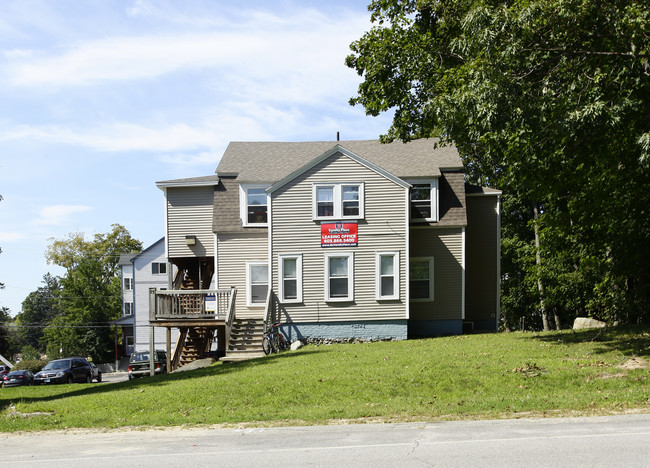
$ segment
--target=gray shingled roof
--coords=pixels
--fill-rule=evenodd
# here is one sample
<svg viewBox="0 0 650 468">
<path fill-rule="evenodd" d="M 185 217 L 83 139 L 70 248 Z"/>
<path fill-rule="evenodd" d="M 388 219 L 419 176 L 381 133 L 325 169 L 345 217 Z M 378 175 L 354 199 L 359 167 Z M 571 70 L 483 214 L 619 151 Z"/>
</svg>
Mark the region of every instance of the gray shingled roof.
<svg viewBox="0 0 650 468">
<path fill-rule="evenodd" d="M 238 182 L 276 182 L 295 171 L 332 148 L 337 144 L 400 178 L 440 176 L 440 169 L 461 169 L 463 165 L 457 150 L 454 146 L 433 148 L 438 140 L 430 139 L 420 139 L 407 143 L 397 142 L 382 144 L 377 140 L 327 141 L 305 142 L 230 142 L 217 168 L 217 174 L 238 174 Z"/>
<path fill-rule="evenodd" d="M 156 186 L 159 188 L 170 187 L 197 186 L 215 185 L 219 182 L 219 177 L 215 175 L 211 175 L 209 176 L 196 177 L 190 178 L 176 179 L 156 182 Z"/>
</svg>

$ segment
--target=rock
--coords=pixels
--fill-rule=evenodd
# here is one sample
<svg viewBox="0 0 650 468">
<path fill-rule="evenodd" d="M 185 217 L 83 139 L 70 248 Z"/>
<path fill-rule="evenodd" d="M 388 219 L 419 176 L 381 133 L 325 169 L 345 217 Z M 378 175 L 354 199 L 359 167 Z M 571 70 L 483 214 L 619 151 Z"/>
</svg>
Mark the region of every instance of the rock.
<svg viewBox="0 0 650 468">
<path fill-rule="evenodd" d="M 574 322 L 573 327 L 574 330 L 579 329 L 600 328 L 604 328 L 608 325 L 606 323 L 595 319 L 584 317 L 577 317 Z"/>
<path fill-rule="evenodd" d="M 303 347 L 303 345 L 301 341 L 297 340 L 292 343 L 291 344 L 291 350 L 294 351 L 295 351 Z"/>
</svg>

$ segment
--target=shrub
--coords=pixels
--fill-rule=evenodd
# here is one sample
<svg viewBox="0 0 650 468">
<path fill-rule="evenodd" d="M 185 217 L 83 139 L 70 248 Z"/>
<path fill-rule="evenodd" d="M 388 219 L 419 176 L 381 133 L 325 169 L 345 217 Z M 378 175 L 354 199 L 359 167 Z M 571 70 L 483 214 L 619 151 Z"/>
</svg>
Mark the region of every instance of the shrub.
<svg viewBox="0 0 650 468">
<path fill-rule="evenodd" d="M 43 368 L 47 362 L 40 360 L 23 360 L 18 363 L 15 366 L 12 370 L 28 370 L 35 374 Z"/>
</svg>

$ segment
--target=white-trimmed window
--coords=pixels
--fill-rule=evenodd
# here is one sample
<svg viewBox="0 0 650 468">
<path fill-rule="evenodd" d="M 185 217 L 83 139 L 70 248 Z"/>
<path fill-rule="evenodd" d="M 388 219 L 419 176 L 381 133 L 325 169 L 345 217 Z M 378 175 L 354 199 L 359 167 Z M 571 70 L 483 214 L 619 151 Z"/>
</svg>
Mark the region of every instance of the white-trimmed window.
<svg viewBox="0 0 650 468">
<path fill-rule="evenodd" d="M 151 264 L 152 268 L 152 274 L 156 275 L 159 274 L 166 274 L 167 272 L 167 264 L 165 263 L 153 263 Z"/>
<path fill-rule="evenodd" d="M 129 316 L 133 314 L 133 303 L 131 302 L 125 302 L 124 305 L 124 314 L 125 316 Z"/>
<path fill-rule="evenodd" d="M 246 262 L 246 277 L 247 299 L 247 306 L 255 307 L 256 306 L 265 306 L 268 290 L 268 266 L 267 262 L 255 261 Z"/>
<path fill-rule="evenodd" d="M 250 226 L 263 227 L 268 226 L 268 214 L 269 198 L 266 189 L 270 186 L 266 185 L 258 185 L 244 184 L 240 186 L 240 214 L 243 226 Z"/>
<path fill-rule="evenodd" d="M 279 291 L 280 301 L 284 303 L 298 303 L 302 302 L 302 255 L 279 255 Z"/>
<path fill-rule="evenodd" d="M 410 180 L 409 182 L 412 186 L 410 193 L 410 217 L 412 221 L 419 221 L 438 222 L 438 179 L 428 179 L 426 180 Z"/>
<path fill-rule="evenodd" d="M 124 290 L 132 290 L 133 288 L 133 278 L 129 277 L 125 277 L 124 280 Z"/>
<path fill-rule="evenodd" d="M 327 253 L 325 256 L 325 295 L 326 301 L 354 301 L 354 283 L 353 279 L 354 263 L 354 255 L 350 252 L 341 252 L 337 253 Z"/>
<path fill-rule="evenodd" d="M 423 302 L 426 301 L 433 301 L 434 297 L 434 257 L 419 257 L 410 259 L 409 274 L 409 278 L 410 300 Z"/>
<path fill-rule="evenodd" d="M 362 219 L 364 216 L 364 183 L 341 183 L 335 184 L 319 183 L 313 185 L 313 219 L 318 220 L 341 219 Z"/>
<path fill-rule="evenodd" d="M 391 252 L 377 252 L 376 257 L 376 292 L 377 300 L 392 300 L 399 299 L 399 252 L 395 251 Z"/>
</svg>

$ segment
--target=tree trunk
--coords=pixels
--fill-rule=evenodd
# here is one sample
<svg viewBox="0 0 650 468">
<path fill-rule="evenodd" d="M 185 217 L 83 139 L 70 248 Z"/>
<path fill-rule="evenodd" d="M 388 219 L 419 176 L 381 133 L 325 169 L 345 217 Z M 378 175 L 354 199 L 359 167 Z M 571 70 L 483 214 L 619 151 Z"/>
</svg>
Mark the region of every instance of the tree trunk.
<svg viewBox="0 0 650 468">
<path fill-rule="evenodd" d="M 544 331 L 550 331 L 548 316 L 548 312 L 545 303 L 545 291 L 544 284 L 541 277 L 541 254 L 538 219 L 539 221 L 539 207 L 537 202 L 533 200 L 534 228 L 534 232 L 536 252 L 537 278 L 538 288 L 540 295 L 540 308 L 542 316 L 543 327 Z"/>
</svg>

